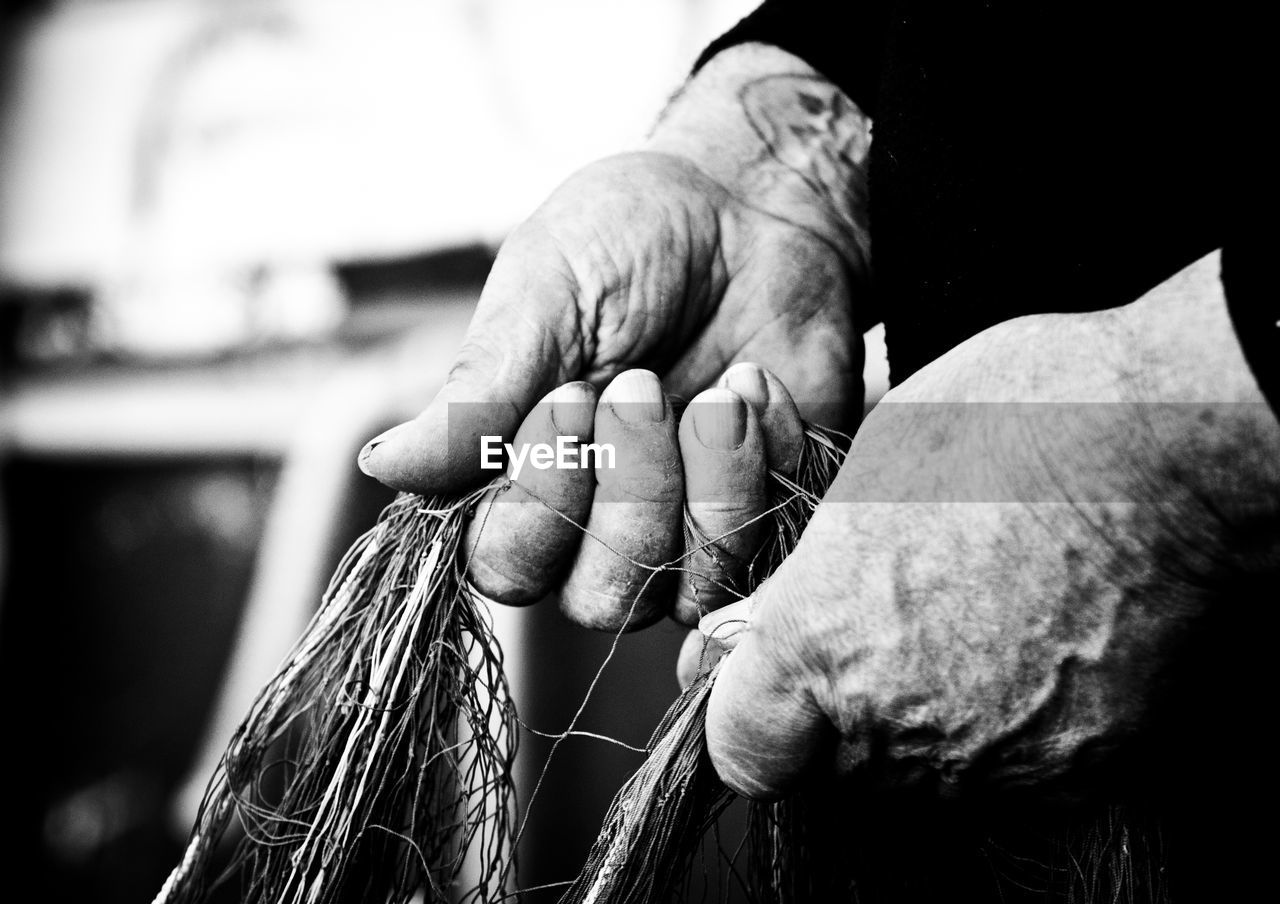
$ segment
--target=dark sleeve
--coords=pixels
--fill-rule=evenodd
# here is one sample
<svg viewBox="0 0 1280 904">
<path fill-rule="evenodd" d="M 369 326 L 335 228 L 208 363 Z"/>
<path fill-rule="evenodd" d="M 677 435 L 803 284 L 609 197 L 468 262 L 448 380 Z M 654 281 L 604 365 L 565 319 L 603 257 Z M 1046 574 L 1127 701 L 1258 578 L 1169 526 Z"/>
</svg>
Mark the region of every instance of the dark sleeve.
<svg viewBox="0 0 1280 904">
<path fill-rule="evenodd" d="M 1222 281 L 1228 308 L 1245 357 L 1266 399 L 1275 413 L 1280 417 L 1280 294 L 1275 291 L 1273 274 L 1267 286 L 1270 291 L 1264 291 L 1264 262 L 1261 239 L 1256 236 L 1240 238 L 1231 235 L 1222 251 Z"/>
<path fill-rule="evenodd" d="M 1225 15 L 1231 16 L 1225 38 L 1218 43 L 1225 49 L 1209 62 L 1225 74 L 1218 95 L 1224 108 L 1222 133 L 1229 153 L 1222 167 L 1225 173 L 1223 194 L 1230 199 L 1222 237 L 1221 278 L 1227 305 L 1244 355 L 1272 411 L 1280 417 L 1280 293 L 1277 289 L 1276 250 L 1280 245 L 1280 231 L 1276 225 L 1276 210 L 1280 208 L 1280 183 L 1275 176 L 1274 140 L 1271 136 L 1276 70 L 1272 30 L 1261 26 L 1248 8 L 1241 17 L 1235 3 L 1227 3 Z"/>
<path fill-rule="evenodd" d="M 800 58 L 838 86 L 867 114 L 874 117 L 881 58 L 889 4 L 880 0 L 848 0 L 844 2 L 823 2 L 819 0 L 766 0 L 762 5 L 704 50 L 694 67 L 695 72 L 716 54 L 729 47 L 744 43 L 757 42 L 776 46 Z"/>
</svg>

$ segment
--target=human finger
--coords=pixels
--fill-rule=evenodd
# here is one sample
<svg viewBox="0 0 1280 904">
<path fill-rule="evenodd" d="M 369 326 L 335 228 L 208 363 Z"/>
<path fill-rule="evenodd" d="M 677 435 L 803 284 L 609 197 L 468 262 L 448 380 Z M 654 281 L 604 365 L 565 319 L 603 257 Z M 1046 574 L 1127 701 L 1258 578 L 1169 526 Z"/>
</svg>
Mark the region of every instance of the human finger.
<svg viewBox="0 0 1280 904">
<path fill-rule="evenodd" d="M 759 545 L 768 506 L 765 444 L 753 410 L 740 396 L 726 388 L 713 388 L 696 396 L 683 414 L 679 431 L 680 451 L 684 472 L 686 505 L 684 522 L 686 554 L 681 561 L 673 617 L 690 626 L 707 612 L 744 595 L 752 557 Z"/>
<path fill-rule="evenodd" d="M 581 526 L 588 520 L 595 483 L 593 471 L 583 459 L 582 446 L 591 442 L 597 397 L 594 388 L 583 381 L 561 385 L 536 406 L 517 431 L 512 447 L 514 453 L 506 471 L 512 482 L 487 494 L 469 523 L 465 547 L 470 550 L 469 579 L 483 595 L 507 605 L 524 605 L 538 601 L 552 590 L 575 555 L 582 536 Z M 530 460 L 537 450 L 549 450 L 558 456 L 563 448 L 573 453 L 564 457 L 570 467 L 542 466 L 545 459 Z"/>
<path fill-rule="evenodd" d="M 677 663 L 677 678 L 682 688 L 686 687 L 700 674 L 707 672 L 718 663 L 721 658 L 735 648 L 749 627 L 751 597 L 727 605 L 705 615 L 698 621 L 698 627 L 690 631 L 682 644 Z"/>
<path fill-rule="evenodd" d="M 779 378 L 770 371 L 755 364 L 744 362 L 730 367 L 719 380 L 717 385 L 733 391 L 743 398 L 753 409 L 763 434 L 769 468 L 788 475 L 795 473 L 804 440 L 804 428 L 800 413 L 790 393 Z"/>
<path fill-rule="evenodd" d="M 658 620 L 669 606 L 673 574 L 659 570 L 678 556 L 682 541 L 681 525 L 684 489 L 674 414 L 655 375 L 647 370 L 629 370 L 617 376 L 601 395 L 595 418 L 595 441 L 606 452 L 595 465 L 596 488 L 585 534 L 561 592 L 561 608 L 570 619 L 589 628 L 612 631 L 639 628 Z"/>
<path fill-rule="evenodd" d="M 509 441 L 538 400 L 555 386 L 574 377 L 574 362 L 564 350 L 579 347 L 576 286 L 555 247 L 540 233 L 518 230 L 499 252 L 462 345 L 438 394 L 418 416 L 370 440 L 359 453 L 358 465 L 367 474 L 395 488 L 419 493 L 454 491 L 474 485 L 484 476 L 480 468 L 481 436 L 494 435 Z"/>
</svg>

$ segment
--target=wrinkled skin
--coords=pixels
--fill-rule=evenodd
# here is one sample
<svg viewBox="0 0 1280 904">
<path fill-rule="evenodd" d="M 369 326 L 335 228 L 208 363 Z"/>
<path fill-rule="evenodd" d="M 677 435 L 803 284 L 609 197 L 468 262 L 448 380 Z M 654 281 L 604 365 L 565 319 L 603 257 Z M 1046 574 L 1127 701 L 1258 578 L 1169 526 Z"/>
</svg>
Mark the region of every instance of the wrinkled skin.
<svg viewBox="0 0 1280 904">
<path fill-rule="evenodd" d="M 565 612 L 584 625 L 605 630 L 648 624 L 673 609 L 671 602 L 632 605 L 646 574 L 626 558 L 657 566 L 682 552 L 683 473 L 725 486 L 696 488 L 688 500 L 696 507 L 727 501 L 742 517 L 709 515 L 714 536 L 746 522 L 764 508 L 761 494 L 733 504 L 762 481 L 768 464 L 755 415 L 734 415 L 746 399 L 768 414 L 768 389 L 759 373 L 739 374 L 737 392 L 693 399 L 690 416 L 718 398 L 727 413 L 703 419 L 702 431 L 680 427 L 662 391 L 688 399 L 715 383 L 737 362 L 756 361 L 779 375 L 810 417 L 831 422 L 859 409 L 861 394 L 861 339 L 853 329 L 848 268 L 829 242 L 769 214 L 745 207 L 695 167 L 669 154 L 642 153 L 601 161 L 571 179 L 504 243 L 446 386 L 420 417 L 372 441 L 362 453 L 361 468 L 396 488 L 427 492 L 477 483 L 480 435 L 518 436 L 521 442 L 545 441 L 561 433 L 613 444 L 631 458 L 616 469 L 623 485 L 595 484 L 587 472 L 527 472 L 530 488 L 625 556 L 581 543 L 581 531 L 531 502 L 490 517 L 474 569 L 479 589 L 504 603 L 529 604 L 560 588 Z M 686 587 L 673 610 L 691 625 L 716 599 L 694 606 Z M 468 436 L 460 445 L 473 455 L 449 457 L 449 432 Z M 626 423 L 634 412 L 644 425 Z"/>
<path fill-rule="evenodd" d="M 633 458 L 624 480 L 582 471 L 527 476 L 481 518 L 471 573 L 481 591 L 503 602 L 525 604 L 558 590 L 565 613 L 582 624 L 608 630 L 645 625 L 670 612 L 734 646 L 711 696 L 707 737 L 714 764 L 728 784 L 753 797 L 776 797 L 807 774 L 860 771 L 886 782 L 955 790 L 972 783 L 1042 785 L 1126 743 L 1143 727 L 1184 644 L 1220 606 L 1222 589 L 1242 574 L 1273 569 L 1280 510 L 1280 431 L 1239 352 L 1211 256 L 1117 313 L 1025 317 L 977 335 L 894 389 L 858 432 L 850 458 L 794 554 L 752 599 L 715 611 L 731 598 L 685 575 L 639 599 L 653 567 L 681 556 L 683 508 L 711 535 L 734 532 L 761 511 L 765 467 L 785 468 L 798 440 L 798 417 L 843 412 L 850 426 L 861 403 L 861 339 L 854 327 L 869 251 L 858 171 L 870 126 L 814 72 L 780 51 L 747 46 L 720 54 L 674 105 L 646 151 L 601 161 L 568 180 L 503 246 L 446 387 L 418 418 L 369 442 L 361 468 L 394 487 L 419 491 L 455 490 L 477 484 L 480 434 L 537 441 L 561 433 L 618 440 Z M 997 423 L 965 403 L 1081 403 L 1064 422 Z M 662 389 L 689 398 L 719 382 L 680 419 Z M 453 403 L 482 404 L 461 426 L 446 416 Z M 683 675 L 697 666 L 700 641 L 687 644 Z M 444 443 L 451 429 L 464 435 L 458 457 Z"/>
<path fill-rule="evenodd" d="M 480 436 L 540 442 L 555 434 L 616 443 L 626 459 L 613 473 L 529 472 L 489 510 L 472 565 L 478 589 L 501 602 L 527 605 L 557 590 L 567 616 L 594 629 L 637 628 L 671 612 L 688 624 L 727 599 L 712 580 L 699 586 L 667 573 L 650 582 L 651 569 L 684 554 L 683 504 L 712 536 L 733 532 L 759 513 L 765 469 L 788 464 L 776 435 L 796 433 L 795 406 L 810 420 L 852 428 L 861 410 L 863 348 L 854 320 L 869 273 L 864 166 L 871 124 L 837 89 L 805 64 L 778 49 L 755 45 L 720 54 L 674 101 L 642 150 L 602 160 L 573 175 L 503 243 L 445 387 L 417 418 L 372 440 L 360 454 L 361 469 L 394 487 L 421 492 L 460 491 L 492 476 L 479 470 Z M 675 398 L 693 401 L 681 424 L 664 390 Z M 752 361 L 777 376 L 766 379 L 758 369 L 733 375 L 733 365 Z M 557 518 L 536 500 L 548 501 L 569 520 Z M 712 397 L 694 397 L 719 382 Z M 719 577 L 735 579 L 732 563 Z"/>
<path fill-rule="evenodd" d="M 707 737 L 714 763 L 728 783 L 751 797 L 776 797 L 812 768 L 869 769 L 889 783 L 922 783 L 945 793 L 965 787 L 1054 784 L 1130 742 L 1146 725 L 1164 679 L 1207 618 L 1232 614 L 1227 590 L 1247 571 L 1275 565 L 1253 557 L 1253 548 L 1276 548 L 1280 431 L 1233 344 L 1212 256 L 1120 313 L 1017 320 L 980 334 L 891 392 L 863 424 L 840 476 L 794 552 L 756 597 L 706 617 L 702 628 L 711 636 L 749 616 L 748 629 L 727 628 L 734 646 L 711 696 Z M 1156 314 L 1169 317 L 1185 338 L 1137 334 Z M 1188 352 L 1213 349 L 1207 383 L 1188 370 Z M 957 402 L 1083 401 L 1049 406 L 950 404 Z M 1092 350 L 1089 355 L 1052 355 L 1053 342 Z M 1135 356 L 1148 354 L 1151 366 L 1130 375 Z"/>
</svg>

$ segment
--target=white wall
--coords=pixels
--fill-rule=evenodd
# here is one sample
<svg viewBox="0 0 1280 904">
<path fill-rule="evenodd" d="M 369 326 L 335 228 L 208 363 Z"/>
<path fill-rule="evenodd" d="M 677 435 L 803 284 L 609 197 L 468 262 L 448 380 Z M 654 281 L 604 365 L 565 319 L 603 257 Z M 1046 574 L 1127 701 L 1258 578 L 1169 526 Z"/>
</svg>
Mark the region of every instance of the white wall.
<svg viewBox="0 0 1280 904">
<path fill-rule="evenodd" d="M 573 168 L 598 156 L 634 145 L 704 43 L 753 5 L 747 0 L 297 0 L 239 2 L 184 0 L 84 0 L 63 5 L 35 27 L 24 47 L 16 95 L 7 101 L 0 143 L 0 277 L 26 285 L 96 284 L 142 267 L 236 266 L 259 260 L 381 257 L 499 237 Z"/>
</svg>

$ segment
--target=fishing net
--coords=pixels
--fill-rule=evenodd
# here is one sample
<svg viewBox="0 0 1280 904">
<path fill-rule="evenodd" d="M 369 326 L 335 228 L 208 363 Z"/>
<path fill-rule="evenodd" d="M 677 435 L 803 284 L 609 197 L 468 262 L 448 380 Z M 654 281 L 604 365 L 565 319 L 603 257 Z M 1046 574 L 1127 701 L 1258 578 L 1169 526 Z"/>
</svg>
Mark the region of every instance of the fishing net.
<svg viewBox="0 0 1280 904">
<path fill-rule="evenodd" d="M 706 753 L 704 730 L 707 701 L 718 670 L 717 663 L 701 672 L 669 709 L 651 737 L 646 760 L 616 794 L 581 873 L 561 898 L 561 904 L 639 904 L 680 899 L 702 839 L 734 797 L 718 778 Z M 843 883 L 836 861 L 809 856 L 815 849 L 802 843 L 806 822 L 799 814 L 800 798 L 775 804 L 750 804 L 743 884 L 750 899 L 787 903 L 822 899 L 816 892 L 833 892 Z M 809 519 L 844 458 L 844 446 L 841 435 L 809 427 L 794 477 L 771 473 L 770 531 L 746 570 L 745 596 L 762 583 L 795 546 Z M 716 546 L 718 539 L 699 534 L 686 518 L 687 549 L 698 550 Z"/>
<path fill-rule="evenodd" d="M 345 556 L 307 630 L 233 736 L 204 797 L 183 857 L 155 899 L 157 904 L 195 904 L 218 882 L 238 878 L 244 902 L 326 904 L 343 901 L 489 901 L 503 899 L 514 861 L 514 762 L 519 728 L 487 610 L 467 586 L 466 524 L 489 487 L 446 500 L 402 494 Z M 715 674 L 711 669 L 681 695 L 654 734 L 646 761 L 615 799 L 590 860 L 563 901 L 659 901 L 676 890 L 705 830 L 731 797 L 709 766 L 702 733 L 706 697 Z M 843 457 L 840 435 L 810 427 L 795 474 L 771 473 L 770 531 L 746 570 L 746 585 L 732 591 L 743 597 L 768 576 L 793 547 Z M 779 887 L 790 819 L 774 807 L 756 814 L 757 835 L 770 852 L 756 879 Z M 244 833 L 229 866 L 215 869 L 215 850 L 233 825 Z M 722 538 L 702 536 L 688 517 L 685 529 L 694 551 L 714 551 Z M 681 566 L 679 560 L 652 569 L 654 574 Z"/>
<path fill-rule="evenodd" d="M 516 898 L 515 848 L 525 825 L 515 814 L 514 764 L 519 727 L 487 609 L 467 585 L 466 525 L 494 486 L 451 500 L 402 494 L 344 557 L 309 628 L 236 731 L 207 790 L 183 857 L 155 899 L 155 904 L 196 904 L 221 881 L 238 881 L 245 902 L 498 902 Z M 747 803 L 745 836 L 726 850 L 718 837 L 718 820 L 734 798 L 711 767 L 704 740 L 706 705 L 719 665 L 712 656 L 670 708 L 647 744 L 645 760 L 615 795 L 583 868 L 561 893 L 560 904 L 642 904 L 686 900 L 696 864 L 713 838 L 718 864 L 749 902 L 930 902 L 980 887 L 991 900 L 1167 902 L 1160 838 L 1114 806 L 1070 823 L 1064 837 L 1048 835 L 1035 858 L 1005 846 L 978 821 L 952 832 L 935 808 L 919 813 L 862 797 L 857 819 L 824 796 L 802 793 L 776 803 Z M 795 473 L 771 473 L 765 537 L 731 594 L 748 596 L 790 553 L 844 458 L 845 437 L 809 426 Z M 686 554 L 651 571 L 689 570 L 693 555 L 719 556 L 723 537 L 706 537 L 686 512 Z M 228 866 L 214 853 L 235 826 L 242 836 Z M 576 717 L 560 739 L 575 733 Z"/>
<path fill-rule="evenodd" d="M 206 792 L 184 856 L 157 897 L 156 902 L 202 901 L 210 883 L 209 867 L 218 842 L 237 818 L 245 834 L 230 870 L 242 876 L 244 901 L 317 903 L 356 899 L 408 901 L 419 887 L 427 889 L 431 900 L 447 900 L 469 854 L 479 863 L 477 884 L 460 899 L 486 900 L 508 849 L 516 727 L 499 651 L 484 611 L 466 590 L 463 542 L 467 514 L 480 492 L 449 502 L 402 494 L 344 557 L 311 624 L 235 733 Z"/>
</svg>

